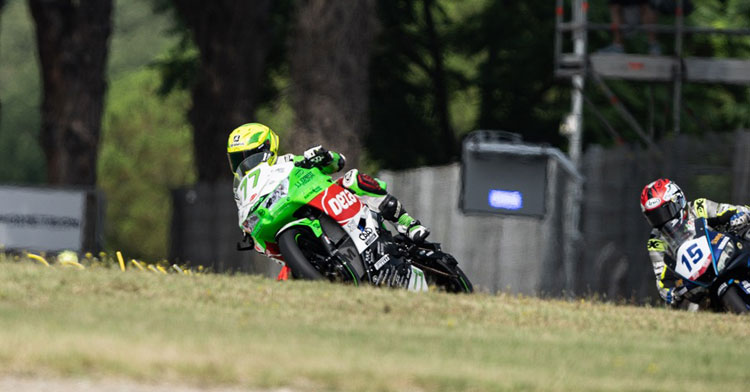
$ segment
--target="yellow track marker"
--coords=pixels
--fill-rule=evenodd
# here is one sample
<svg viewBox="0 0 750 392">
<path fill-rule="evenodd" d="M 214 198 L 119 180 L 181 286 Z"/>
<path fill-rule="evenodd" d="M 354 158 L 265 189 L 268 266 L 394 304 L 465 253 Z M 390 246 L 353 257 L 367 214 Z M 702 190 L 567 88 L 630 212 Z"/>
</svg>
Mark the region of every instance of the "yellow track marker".
<svg viewBox="0 0 750 392">
<path fill-rule="evenodd" d="M 125 271 L 125 264 L 123 258 L 123 257 L 120 251 L 117 251 L 116 253 L 119 263 L 121 271 Z"/>
<path fill-rule="evenodd" d="M 49 263 L 42 257 L 38 255 L 30 253 L 27 253 L 27 257 L 37 261 L 45 265 L 45 266 L 49 267 Z"/>
<path fill-rule="evenodd" d="M 131 264 L 135 265 L 139 270 L 143 271 L 145 270 L 143 266 L 137 260 L 133 259 L 129 262 L 131 262 Z"/>
<path fill-rule="evenodd" d="M 59 261 L 61 265 L 68 266 L 74 266 L 78 268 L 79 269 L 85 269 L 85 267 L 79 263 L 71 260 L 61 260 L 63 261 Z"/>
<path fill-rule="evenodd" d="M 165 268 L 159 265 L 156 266 L 156 267 L 161 273 L 166 274 L 167 274 L 167 272 Z"/>
<path fill-rule="evenodd" d="M 159 273 L 159 272 L 154 266 L 154 265 L 149 264 L 151 265 L 148 265 L 147 269 L 155 273 Z"/>
</svg>

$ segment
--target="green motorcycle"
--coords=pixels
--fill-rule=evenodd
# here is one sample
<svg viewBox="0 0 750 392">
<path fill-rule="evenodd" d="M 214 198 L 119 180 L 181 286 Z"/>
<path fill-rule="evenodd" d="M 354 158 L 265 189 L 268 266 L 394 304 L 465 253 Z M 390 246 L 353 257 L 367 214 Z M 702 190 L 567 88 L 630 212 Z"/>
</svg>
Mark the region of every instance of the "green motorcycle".
<svg viewBox="0 0 750 392">
<path fill-rule="evenodd" d="M 473 292 L 473 286 L 454 258 L 441 250 L 439 244 L 429 242 L 417 244 L 402 234 L 393 235 L 387 228 L 381 215 L 369 207 L 354 194 L 299 156 L 296 161 L 289 156 L 281 157 L 275 165 L 267 165 L 268 155 L 256 154 L 242 162 L 235 173 L 234 194 L 237 203 L 240 227 L 253 241 L 255 250 L 289 267 L 294 278 L 303 279 L 324 279 L 357 285 L 367 282 L 375 285 L 405 288 L 412 291 L 427 291 L 429 287 L 452 292 Z"/>
</svg>

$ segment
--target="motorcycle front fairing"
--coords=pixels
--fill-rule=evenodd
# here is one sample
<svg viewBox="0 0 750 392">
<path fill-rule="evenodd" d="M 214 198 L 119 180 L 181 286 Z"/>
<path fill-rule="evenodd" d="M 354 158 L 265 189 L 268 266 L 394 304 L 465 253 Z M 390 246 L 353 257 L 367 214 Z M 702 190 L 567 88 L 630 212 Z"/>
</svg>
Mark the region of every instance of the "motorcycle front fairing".
<svg viewBox="0 0 750 392">
<path fill-rule="evenodd" d="M 750 266 L 750 251 L 739 238 L 729 233 L 724 233 L 712 230 L 708 227 L 704 218 L 697 218 L 694 223 L 694 235 L 679 244 L 670 244 L 677 246 L 675 271 L 688 282 L 688 286 L 710 288 L 713 293 L 722 294 L 717 288 L 728 281 L 736 280 L 744 280 L 748 278 L 747 273 Z"/>
</svg>

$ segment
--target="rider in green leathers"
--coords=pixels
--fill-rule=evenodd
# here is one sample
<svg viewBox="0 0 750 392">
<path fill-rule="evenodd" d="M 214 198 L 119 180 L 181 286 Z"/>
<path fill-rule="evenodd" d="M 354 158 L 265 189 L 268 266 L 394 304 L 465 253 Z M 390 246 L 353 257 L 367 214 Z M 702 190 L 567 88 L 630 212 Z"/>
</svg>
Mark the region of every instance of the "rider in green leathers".
<svg viewBox="0 0 750 392">
<path fill-rule="evenodd" d="M 259 123 L 248 123 L 235 128 L 228 137 L 227 153 L 231 170 L 236 177 L 236 170 L 241 162 L 248 157 L 255 154 L 268 154 L 267 162 L 270 166 L 278 162 L 299 162 L 310 167 L 317 167 L 324 173 L 329 175 L 341 171 L 345 164 L 345 155 L 332 151 L 328 151 L 321 146 L 317 146 L 307 149 L 301 157 L 290 154 L 278 156 L 279 138 L 269 127 Z M 384 218 L 394 223 L 399 232 L 406 235 L 413 241 L 421 244 L 429 234 L 429 230 L 418 221 L 407 213 L 397 198 L 387 192 L 385 183 L 355 169 L 351 169 L 335 182 L 354 193 L 373 210 L 379 211 Z"/>
</svg>

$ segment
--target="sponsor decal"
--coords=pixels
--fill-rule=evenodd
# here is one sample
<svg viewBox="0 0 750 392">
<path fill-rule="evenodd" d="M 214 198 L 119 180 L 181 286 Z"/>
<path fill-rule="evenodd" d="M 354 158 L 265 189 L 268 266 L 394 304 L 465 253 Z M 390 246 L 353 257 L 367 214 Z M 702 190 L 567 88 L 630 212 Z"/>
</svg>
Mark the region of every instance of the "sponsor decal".
<svg viewBox="0 0 750 392">
<path fill-rule="evenodd" d="M 719 243 L 718 248 L 719 250 L 723 250 L 729 242 L 729 238 L 727 237 L 726 237 Z"/>
<path fill-rule="evenodd" d="M 652 251 L 664 251 L 665 247 L 663 241 L 656 239 L 649 239 L 647 243 L 647 250 Z"/>
<path fill-rule="evenodd" d="M 706 217 L 705 207 L 704 205 L 705 199 L 700 198 L 702 199 L 698 199 L 695 201 L 695 205 L 696 215 L 700 217 Z"/>
<path fill-rule="evenodd" d="M 719 296 L 723 295 L 726 290 L 728 289 L 728 285 L 726 281 L 719 286 L 719 287 L 717 291 L 717 295 Z"/>
<path fill-rule="evenodd" d="M 312 195 L 320 193 L 323 189 L 319 186 L 315 186 L 314 188 L 309 191 L 305 194 L 304 199 L 308 199 Z"/>
<path fill-rule="evenodd" d="M 313 172 L 308 172 L 303 176 L 295 183 L 294 187 L 300 187 L 308 183 L 312 180 L 313 176 Z"/>
<path fill-rule="evenodd" d="M 646 209 L 652 209 L 658 207 L 661 203 L 663 201 L 659 198 L 652 198 L 648 200 L 645 205 Z"/>
<path fill-rule="evenodd" d="M 330 187 L 310 201 L 311 205 L 321 210 L 338 221 L 341 224 L 346 223 L 354 217 L 362 208 L 361 202 L 350 192 L 344 188 L 336 184 L 332 184 Z"/>
<path fill-rule="evenodd" d="M 376 270 L 380 270 L 389 260 L 390 262 L 390 256 L 386 254 L 375 263 L 374 267 Z"/>
<path fill-rule="evenodd" d="M 31 227 L 46 226 L 50 228 L 77 228 L 81 226 L 81 222 L 78 218 L 59 216 L 55 216 L 43 214 L 22 214 L 0 214 L 0 224 L 5 224 L 15 226 L 22 226 Z"/>
<path fill-rule="evenodd" d="M 723 234 L 719 233 L 713 238 L 714 239 L 710 242 L 714 245 L 716 245 L 723 236 Z"/>
<path fill-rule="evenodd" d="M 352 193 L 347 191 L 342 191 L 335 195 L 336 196 L 327 200 L 327 204 L 331 209 L 332 213 L 335 215 L 340 215 L 344 210 L 358 202 Z"/>
<path fill-rule="evenodd" d="M 368 249 L 363 253 L 366 264 L 367 265 L 371 265 L 373 260 L 373 254 L 371 249 Z"/>
</svg>

